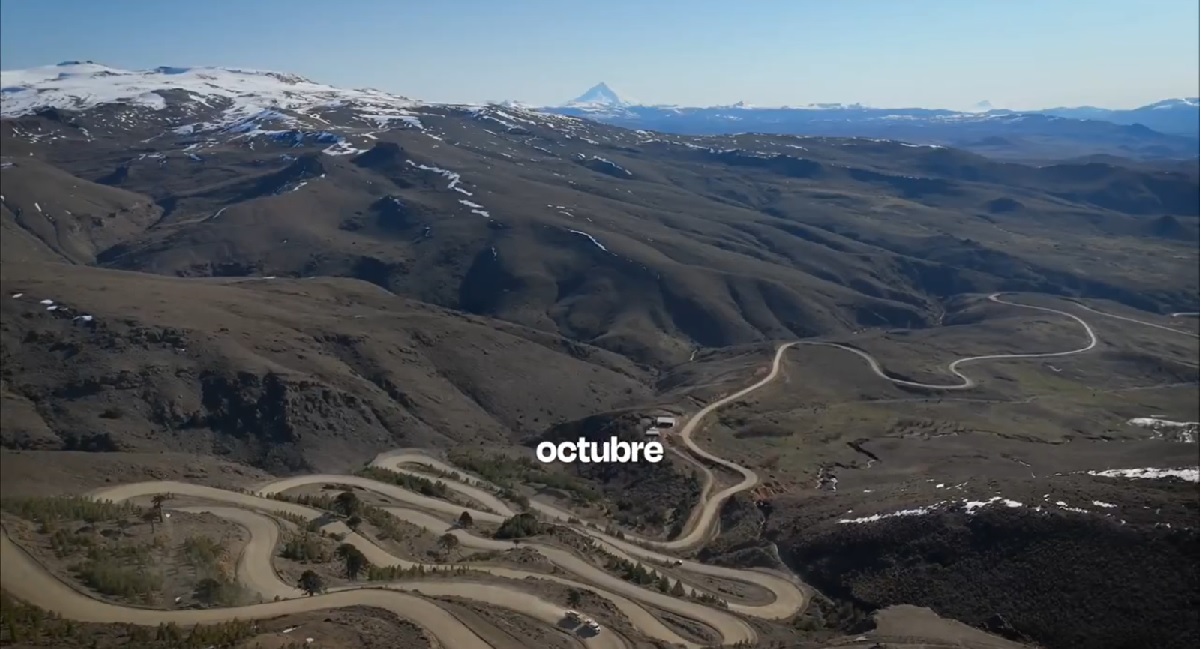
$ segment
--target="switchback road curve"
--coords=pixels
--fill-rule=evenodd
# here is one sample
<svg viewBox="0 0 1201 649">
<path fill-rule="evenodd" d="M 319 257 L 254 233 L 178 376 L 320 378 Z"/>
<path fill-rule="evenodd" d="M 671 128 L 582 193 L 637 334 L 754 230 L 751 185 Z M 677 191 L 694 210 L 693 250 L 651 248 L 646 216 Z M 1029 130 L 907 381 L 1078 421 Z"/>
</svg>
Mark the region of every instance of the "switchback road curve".
<svg viewBox="0 0 1201 649">
<path fill-rule="evenodd" d="M 1000 292 L 988 296 L 988 300 L 996 303 L 1057 314 L 1073 320 L 1081 326 L 1086 336 L 1086 343 L 1081 347 L 1067 351 L 973 356 L 955 360 L 947 366 L 948 371 L 960 380 L 955 384 L 932 384 L 898 379 L 888 375 L 877 359 L 867 352 L 840 343 L 808 341 L 795 341 L 782 344 L 777 349 L 767 376 L 753 384 L 706 406 L 696 413 L 680 430 L 679 438 L 688 449 L 697 456 L 726 468 L 740 475 L 741 479 L 738 483 L 710 496 L 714 479 L 712 473 L 706 469 L 704 490 L 684 532 L 674 540 L 667 541 L 636 539 L 643 546 L 673 550 L 691 548 L 704 541 L 713 530 L 722 505 L 733 495 L 752 488 L 758 484 L 759 478 L 753 471 L 707 452 L 693 441 L 692 436 L 707 415 L 724 406 L 740 399 L 768 384 L 778 376 L 783 356 L 788 349 L 798 345 L 816 345 L 833 347 L 853 353 L 865 360 L 877 376 L 895 384 L 932 390 L 967 390 L 976 386 L 976 381 L 958 369 L 968 363 L 990 360 L 1011 360 L 1062 357 L 1083 353 L 1094 349 L 1099 341 L 1091 326 L 1080 317 L 1062 310 L 1007 301 L 1000 298 Z"/>
<path fill-rule="evenodd" d="M 959 368 L 965 364 L 988 360 L 1007 360 L 1049 358 L 1068 356 L 1090 351 L 1098 345 L 1098 339 L 1092 327 L 1080 317 L 1062 310 L 1007 301 L 1000 298 L 1000 292 L 988 296 L 988 300 L 1002 304 L 1052 313 L 1072 319 L 1082 327 L 1087 337 L 1087 343 L 1082 347 L 1068 351 L 1013 354 L 998 354 L 967 357 L 958 359 L 948 364 L 947 370 L 959 379 L 959 383 L 945 384 L 934 384 L 898 379 L 888 375 L 877 360 L 868 353 L 850 346 L 832 342 L 809 342 L 803 341 L 799 344 L 831 346 L 851 352 L 864 359 L 878 377 L 898 385 L 933 390 L 966 390 L 976 387 L 976 381 L 962 372 Z"/>
<path fill-rule="evenodd" d="M 464 577 L 373 583 L 308 598 L 279 579 L 271 564 L 279 533 L 278 524 L 266 514 L 284 512 L 310 520 L 328 515 L 317 510 L 268 498 L 290 488 L 321 483 L 351 484 L 392 498 L 402 505 L 387 508 L 392 515 L 440 534 L 450 530 L 467 546 L 483 549 L 507 549 L 517 544 L 474 536 L 469 531 L 456 529 L 444 517 L 456 517 L 465 507 L 358 476 L 320 474 L 275 480 L 251 494 L 179 482 L 153 482 L 122 485 L 93 492 L 92 497 L 117 501 L 163 493 L 183 495 L 220 504 L 183 507 L 184 511 L 206 511 L 233 520 L 251 532 L 251 540 L 236 566 L 239 579 L 251 590 L 280 601 L 250 606 L 202 610 L 154 610 L 120 606 L 95 599 L 57 580 L 4 534 L 0 546 L 0 577 L 4 589 L 16 597 L 78 621 L 156 625 L 209 623 L 235 619 L 257 619 L 331 608 L 360 605 L 387 609 L 424 627 L 447 648 L 490 649 L 487 643 L 436 603 L 411 593 L 460 596 L 528 615 L 554 626 L 562 616 L 562 608 L 515 587 L 493 582 L 483 583 Z M 639 587 L 607 574 L 576 554 L 561 548 L 523 542 L 572 576 L 567 578 L 492 566 L 466 565 L 508 579 L 542 579 L 591 590 L 613 603 L 641 633 L 659 640 L 697 647 L 660 622 L 645 605 L 690 618 L 717 631 L 724 644 L 755 641 L 756 634 L 739 615 L 778 620 L 795 614 L 806 603 L 803 591 L 793 577 L 764 570 L 742 570 L 679 560 L 660 552 L 697 547 L 711 535 L 722 504 L 732 496 L 755 486 L 760 479 L 753 471 L 703 450 L 691 437 L 709 414 L 758 390 L 778 377 L 785 351 L 799 344 L 822 344 L 850 351 L 866 360 L 878 376 L 893 383 L 937 390 L 965 390 L 976 384 L 958 368 L 975 361 L 1067 356 L 1088 351 L 1098 345 L 1094 331 L 1082 318 L 1057 309 L 1008 302 L 992 294 L 989 301 L 1059 314 L 1079 322 L 1089 339 L 1085 347 L 1061 352 L 987 355 L 958 359 L 947 367 L 961 381 L 941 386 L 890 378 L 871 354 L 836 343 L 788 342 L 778 346 L 766 377 L 704 407 L 685 422 L 678 436 L 690 453 L 743 476 L 739 483 L 712 494 L 713 476 L 707 471 L 706 488 L 684 532 L 674 540 L 615 538 L 586 525 L 569 523 L 612 553 L 645 561 L 675 564 L 682 571 L 757 584 L 774 594 L 774 602 L 760 606 L 730 603 L 728 612 Z M 384 453 L 372 464 L 403 471 L 406 464 L 423 464 L 455 476 L 444 483 L 481 505 L 469 509 L 476 520 L 498 522 L 515 513 L 484 481 L 417 453 Z M 373 564 L 406 566 L 418 564 L 394 556 L 334 519 L 322 528 L 359 547 Z M 592 638 L 578 638 L 584 645 L 615 649 L 627 646 L 627 641 L 606 629 Z M 571 514 L 546 503 L 531 503 L 543 514 L 566 523 Z"/>
</svg>

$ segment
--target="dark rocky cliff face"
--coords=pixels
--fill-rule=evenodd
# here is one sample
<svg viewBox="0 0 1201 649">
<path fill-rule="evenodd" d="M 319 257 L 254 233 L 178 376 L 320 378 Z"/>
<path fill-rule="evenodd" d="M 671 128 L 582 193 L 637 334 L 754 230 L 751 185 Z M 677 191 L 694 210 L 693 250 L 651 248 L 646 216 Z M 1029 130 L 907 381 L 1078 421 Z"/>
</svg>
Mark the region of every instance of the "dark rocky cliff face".
<svg viewBox="0 0 1201 649">
<path fill-rule="evenodd" d="M 480 323 L 468 317 L 408 303 L 365 283 L 344 280 L 335 288 L 313 281 L 287 288 L 287 280 L 227 283 L 141 276 L 129 273 L 66 267 L 75 272 L 70 281 L 36 276 L 18 280 L 6 273 L 0 325 L 0 396 L 4 412 L 0 446 L 19 449 L 174 452 L 215 455 L 277 473 L 344 471 L 362 465 L 380 451 L 405 446 L 444 447 L 470 442 L 506 442 L 525 422 L 544 417 L 538 427 L 612 407 L 615 400 L 636 397 L 645 389 L 618 357 L 541 333 Z M 587 383 L 567 380 L 583 371 L 592 377 Z M 39 302 L 48 295 L 55 310 Z"/>
<path fill-rule="evenodd" d="M 322 438 L 367 429 L 382 429 L 384 425 L 366 403 L 356 396 L 310 381 L 294 381 L 272 372 L 262 376 L 241 372 L 233 376 L 210 373 L 200 377 L 203 409 L 192 419 L 215 434 L 216 454 L 253 458 L 250 463 L 272 470 L 295 471 L 309 468 L 304 449 Z"/>
<path fill-rule="evenodd" d="M 694 467 L 670 453 L 666 453 L 660 463 L 574 463 L 562 469 L 594 485 L 603 496 L 613 504 L 609 515 L 616 523 L 645 535 L 674 534 L 686 520 L 693 504 L 699 499 L 702 482 Z M 543 441 L 574 441 L 581 437 L 602 443 L 612 436 L 625 441 L 646 441 L 642 417 L 637 413 L 624 412 L 600 414 L 552 426 L 543 433 L 526 441 L 528 447 Z"/>
<path fill-rule="evenodd" d="M 360 454 L 383 449 L 392 437 L 386 424 L 364 399 L 326 384 L 272 372 L 258 373 L 184 366 L 168 374 L 152 363 L 131 369 L 97 368 L 98 372 L 70 378 L 55 386 L 17 381 L 5 383 L 5 404 L 14 407 L 0 440 L 8 448 L 110 452 L 119 451 L 175 450 L 209 453 L 281 474 L 315 469 L 312 459 L 325 453 L 341 456 L 333 447 L 363 442 Z M 57 337 L 44 333 L 27 337 L 27 347 Z M 53 341 L 49 344 L 66 353 L 79 345 Z M 187 338 L 179 338 L 179 347 L 162 354 L 183 355 Z M 142 348 L 141 353 L 154 357 L 152 350 Z M 161 334 L 153 331 L 150 338 L 161 339 Z"/>
<path fill-rule="evenodd" d="M 778 539 L 784 560 L 804 579 L 832 597 L 872 610 L 899 603 L 927 606 L 942 615 L 1023 641 L 1030 641 L 1055 649 L 1191 648 L 1198 644 L 1198 534 L 1195 526 L 1196 486 L 1183 483 L 1168 487 L 1166 498 L 1193 498 L 1192 528 L 1167 527 L 1165 523 L 1128 523 L 1092 516 L 1050 514 L 1022 509 L 985 509 L 973 515 L 949 513 L 887 519 L 875 523 L 795 527 L 785 519 L 772 521 L 768 535 Z"/>
</svg>

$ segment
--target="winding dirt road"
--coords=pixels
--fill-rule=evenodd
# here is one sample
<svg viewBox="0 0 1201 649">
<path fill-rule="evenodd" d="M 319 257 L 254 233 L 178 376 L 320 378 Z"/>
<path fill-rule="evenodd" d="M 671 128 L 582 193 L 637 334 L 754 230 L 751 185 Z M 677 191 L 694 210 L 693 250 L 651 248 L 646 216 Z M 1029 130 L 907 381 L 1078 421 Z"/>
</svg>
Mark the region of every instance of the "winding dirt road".
<svg viewBox="0 0 1201 649">
<path fill-rule="evenodd" d="M 1119 315 L 1106 312 L 1090 307 L 1077 301 L 1072 301 L 1075 305 L 1083 309 L 1099 315 L 1159 329 L 1181 335 L 1197 338 L 1201 338 L 1201 335 L 1192 332 L 1176 329 L 1172 327 Z M 1193 313 L 1172 313 L 1169 317 L 1195 317 L 1199 314 Z"/>
<path fill-rule="evenodd" d="M 269 515 L 281 512 L 322 523 L 322 530 L 342 535 L 375 565 L 408 567 L 420 565 L 393 555 L 322 511 L 269 497 L 305 485 L 332 483 L 353 485 L 389 497 L 399 504 L 386 510 L 396 517 L 439 534 L 450 532 L 469 548 L 502 550 L 516 547 L 517 543 L 480 537 L 449 524 L 465 507 L 360 476 L 320 474 L 274 480 L 250 494 L 179 482 L 146 482 L 105 488 L 91 493 L 92 498 L 119 501 L 166 493 L 200 499 L 217 504 L 179 507 L 181 511 L 206 512 L 232 520 L 247 529 L 252 537 L 236 564 L 239 581 L 271 603 L 210 610 L 153 610 L 119 606 L 95 599 L 58 581 L 4 533 L 0 547 L 0 576 L 3 588 L 16 597 L 76 620 L 154 625 L 169 622 L 186 625 L 235 619 L 257 619 L 338 607 L 361 605 L 385 609 L 421 625 L 447 648 L 490 649 L 487 643 L 437 604 L 414 594 L 460 596 L 529 616 L 556 627 L 563 615 L 562 606 L 546 601 L 511 584 L 473 580 L 468 576 L 388 582 L 341 589 L 310 598 L 280 579 L 271 564 L 279 539 L 279 524 Z M 989 301 L 1054 313 L 1073 319 L 1083 327 L 1089 342 L 1081 348 L 1062 352 L 987 355 L 958 359 L 947 367 L 961 382 L 947 385 L 928 384 L 891 378 L 870 354 L 838 343 L 786 342 L 777 348 L 768 373 L 760 380 L 702 408 L 683 424 L 678 437 L 691 454 L 743 476 L 738 483 L 711 494 L 715 479 L 707 467 L 705 489 L 682 535 L 672 540 L 615 538 L 588 526 L 569 522 L 572 514 L 544 502 L 531 503 L 539 512 L 585 533 L 609 552 L 635 560 L 673 564 L 682 572 L 752 583 L 771 592 L 774 601 L 760 606 L 731 602 L 727 611 L 642 588 L 607 573 L 571 550 L 535 543 L 523 543 L 569 574 L 571 578 L 478 564 L 464 566 L 510 580 L 538 579 L 591 590 L 612 603 L 642 635 L 692 648 L 699 646 L 664 624 L 652 611 L 663 610 L 692 619 L 716 631 L 724 644 L 755 641 L 756 633 L 742 616 L 770 619 L 788 618 L 805 606 L 805 593 L 793 576 L 766 570 L 742 570 L 680 560 L 662 552 L 697 547 L 714 532 L 721 506 L 732 496 L 755 486 L 760 479 L 753 471 L 703 450 L 691 437 L 709 414 L 758 390 L 778 377 L 785 352 L 798 344 L 820 344 L 847 350 L 866 360 L 878 376 L 893 383 L 936 390 L 965 390 L 976 385 L 959 367 L 975 361 L 1058 357 L 1090 351 L 1098 344 L 1092 328 L 1082 318 L 1056 309 L 1008 302 L 992 294 Z M 499 522 L 517 512 L 495 495 L 486 482 L 420 453 L 402 451 L 381 454 L 372 465 L 408 473 L 407 465 L 424 465 L 455 478 L 443 483 L 480 505 L 468 510 L 476 521 Z M 585 646 L 618 649 L 630 643 L 606 628 L 593 637 L 574 636 Z M 449 569 L 450 565 L 426 565 L 431 569 Z"/>
<path fill-rule="evenodd" d="M 3 588 L 16 598 L 80 622 L 119 623 L 153 626 L 165 623 L 175 623 L 182 626 L 223 622 L 235 619 L 261 619 L 320 610 L 356 606 L 368 606 L 383 609 L 418 623 L 433 634 L 444 646 L 467 649 L 494 649 L 447 612 L 428 600 L 404 593 L 378 589 L 364 589 L 338 592 L 243 607 L 200 610 L 155 610 L 120 606 L 88 597 L 51 576 L 22 549 L 15 544 L 5 534 L 0 536 L 0 577 L 3 581 Z"/>
<path fill-rule="evenodd" d="M 1075 320 L 1084 330 L 1088 339 L 1087 344 L 1080 348 L 1066 351 L 1019 354 L 998 354 L 967 357 L 955 360 L 947 366 L 947 370 L 961 381 L 953 384 L 931 384 L 894 378 L 886 373 L 879 362 L 873 356 L 859 349 L 838 343 L 802 341 L 798 344 L 829 346 L 849 351 L 864 359 L 878 377 L 898 385 L 934 390 L 966 390 L 976 387 L 977 383 L 958 368 L 965 364 L 988 360 L 1006 360 L 1048 358 L 1067 356 L 1090 351 L 1096 347 L 1098 340 L 1093 329 L 1086 321 L 1075 315 L 1058 309 L 1010 302 L 999 298 L 999 292 L 988 296 L 989 300 L 997 303 L 1053 313 Z"/>
<path fill-rule="evenodd" d="M 754 384 L 710 404 L 695 414 L 681 429 L 679 438 L 692 453 L 741 475 L 741 481 L 710 497 L 714 478 L 710 471 L 705 470 L 705 484 L 701 499 L 694 510 L 686 533 L 671 541 L 640 540 L 641 544 L 664 549 L 683 549 L 693 547 L 706 539 L 713 529 L 721 506 L 733 495 L 752 488 L 758 484 L 759 478 L 755 473 L 746 468 L 707 452 L 693 441 L 692 434 L 708 414 L 768 384 L 778 376 L 783 355 L 789 348 L 799 345 L 816 345 L 833 347 L 854 353 L 866 361 L 877 376 L 895 384 L 934 390 L 967 390 L 976 386 L 976 381 L 958 369 L 964 364 L 987 360 L 1004 360 L 1061 357 L 1087 352 L 1095 348 L 1098 340 L 1091 326 L 1078 316 L 1061 310 L 1006 301 L 999 297 L 1000 293 L 993 293 L 986 298 L 992 302 L 1053 313 L 1072 319 L 1083 327 L 1088 342 L 1082 347 L 1068 351 L 1022 354 L 996 354 L 962 358 L 949 363 L 947 370 L 961 380 L 957 384 L 931 384 L 894 378 L 886 373 L 879 361 L 866 352 L 840 343 L 800 341 L 785 343 L 778 348 L 767 376 Z"/>
</svg>

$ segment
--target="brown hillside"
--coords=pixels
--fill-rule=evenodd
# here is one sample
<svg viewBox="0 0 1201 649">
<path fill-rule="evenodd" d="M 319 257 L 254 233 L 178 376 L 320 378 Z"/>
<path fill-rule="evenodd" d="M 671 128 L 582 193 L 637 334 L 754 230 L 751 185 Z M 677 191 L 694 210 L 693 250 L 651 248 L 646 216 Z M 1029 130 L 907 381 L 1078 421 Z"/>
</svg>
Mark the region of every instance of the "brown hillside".
<svg viewBox="0 0 1201 649">
<path fill-rule="evenodd" d="M 647 374 L 627 361 L 608 352 L 514 325 L 499 325 L 398 297 L 355 280 L 189 280 L 54 264 L 5 264 L 3 275 L 2 367 L 6 447 L 101 450 L 171 450 L 220 455 L 279 471 L 346 469 L 387 448 L 503 441 L 556 421 L 577 417 L 645 396 Z M 53 300 L 57 310 L 48 311 L 43 299 Z"/>
</svg>

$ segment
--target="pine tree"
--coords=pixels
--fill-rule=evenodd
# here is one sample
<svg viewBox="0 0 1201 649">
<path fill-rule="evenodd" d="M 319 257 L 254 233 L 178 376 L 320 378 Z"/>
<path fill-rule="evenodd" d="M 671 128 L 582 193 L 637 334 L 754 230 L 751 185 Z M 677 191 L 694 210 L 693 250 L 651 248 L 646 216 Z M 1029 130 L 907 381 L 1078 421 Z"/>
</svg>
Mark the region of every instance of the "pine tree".
<svg viewBox="0 0 1201 649">
<path fill-rule="evenodd" d="M 356 494 L 352 492 L 341 492 L 335 499 L 333 504 L 335 509 L 344 515 L 349 517 L 357 513 L 361 506 L 361 502 Z"/>
<path fill-rule="evenodd" d="M 656 585 L 657 589 L 662 593 L 666 593 L 670 590 L 671 586 L 670 582 L 666 575 L 660 575 Z"/>
<path fill-rule="evenodd" d="M 357 579 L 358 575 L 367 567 L 368 562 L 364 554 L 354 546 L 348 543 L 340 545 L 337 549 L 337 556 L 343 561 L 347 578 L 352 580 Z"/>
<path fill-rule="evenodd" d="M 324 583 L 320 576 L 312 570 L 306 570 L 301 575 L 298 582 L 298 587 L 306 592 L 307 595 L 312 596 L 324 590 Z"/>
<path fill-rule="evenodd" d="M 448 556 L 459 546 L 459 538 L 453 534 L 448 532 L 439 537 L 438 542 L 439 547 L 443 549 Z"/>
</svg>

